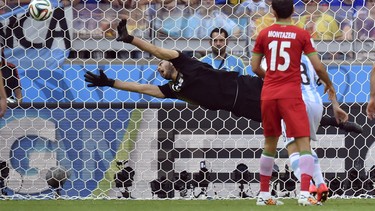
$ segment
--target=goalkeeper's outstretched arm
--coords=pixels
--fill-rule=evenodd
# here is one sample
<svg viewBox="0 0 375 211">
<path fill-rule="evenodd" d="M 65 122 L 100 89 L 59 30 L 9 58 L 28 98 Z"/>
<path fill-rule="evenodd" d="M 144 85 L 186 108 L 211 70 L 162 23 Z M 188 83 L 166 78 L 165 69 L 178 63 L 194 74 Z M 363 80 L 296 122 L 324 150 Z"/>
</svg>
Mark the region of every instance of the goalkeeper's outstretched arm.
<svg viewBox="0 0 375 211">
<path fill-rule="evenodd" d="M 118 32 L 118 36 L 117 41 L 120 41 L 131 44 L 137 47 L 143 51 L 147 52 L 162 60 L 170 60 L 178 57 L 179 55 L 178 51 L 174 50 L 167 49 L 156 46 L 146 41 L 136 37 L 129 35 L 126 24 L 127 24 L 127 20 L 126 19 L 122 20 L 121 20 L 117 28 Z"/>
<path fill-rule="evenodd" d="M 165 98 L 165 96 L 161 91 L 158 86 L 149 84 L 142 84 L 134 82 L 129 82 L 111 79 L 107 77 L 103 70 L 99 70 L 99 75 L 95 74 L 91 72 L 87 71 L 84 76 L 85 77 L 85 81 L 88 82 L 88 87 L 100 87 L 107 86 L 126 91 L 135 92 L 148 95 L 159 98 Z"/>
</svg>

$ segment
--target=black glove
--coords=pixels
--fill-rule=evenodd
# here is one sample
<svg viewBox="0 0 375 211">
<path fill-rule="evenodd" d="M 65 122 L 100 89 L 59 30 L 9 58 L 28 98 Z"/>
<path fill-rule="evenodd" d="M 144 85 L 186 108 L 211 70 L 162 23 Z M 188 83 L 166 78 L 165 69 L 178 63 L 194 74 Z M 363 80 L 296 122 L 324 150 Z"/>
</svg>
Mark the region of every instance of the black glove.
<svg viewBox="0 0 375 211">
<path fill-rule="evenodd" d="M 89 83 L 87 86 L 88 87 L 93 87 L 97 86 L 100 87 L 107 86 L 112 87 L 114 86 L 115 80 L 108 78 L 104 71 L 100 69 L 100 71 L 99 69 L 100 75 L 97 75 L 91 72 L 87 71 L 84 76 L 85 77 L 85 81 Z"/>
<path fill-rule="evenodd" d="M 120 21 L 117 27 L 118 35 L 117 41 L 121 41 L 127 43 L 131 43 L 133 41 L 134 37 L 135 36 L 129 35 L 127 28 L 127 21 L 128 20 L 124 19 Z"/>
</svg>

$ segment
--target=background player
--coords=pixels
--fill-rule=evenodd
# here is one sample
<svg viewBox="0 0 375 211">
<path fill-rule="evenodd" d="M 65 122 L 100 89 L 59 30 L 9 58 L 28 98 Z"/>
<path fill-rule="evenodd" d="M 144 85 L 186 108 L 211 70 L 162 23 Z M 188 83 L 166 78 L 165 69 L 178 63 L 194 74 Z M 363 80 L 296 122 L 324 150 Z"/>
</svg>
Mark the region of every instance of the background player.
<svg viewBox="0 0 375 211">
<path fill-rule="evenodd" d="M 211 65 L 214 69 L 230 71 L 238 72 L 240 76 L 241 75 L 247 75 L 247 73 L 243 62 L 241 58 L 230 54 L 226 52 L 227 45 L 229 41 L 228 40 L 228 33 L 225 29 L 221 28 L 216 28 L 211 31 L 210 36 L 210 42 L 212 53 L 208 54 L 200 59 L 203 62 Z"/>
<path fill-rule="evenodd" d="M 7 106 L 7 96 L 4 88 L 4 84 L 3 80 L 0 80 L 0 118 L 4 116 L 6 112 Z M 0 75 L 1 79 L 3 77 L 1 71 L 0 70 Z"/>
<path fill-rule="evenodd" d="M 301 82 L 300 68 L 301 62 L 301 54 L 304 53 L 310 56 L 310 59 L 319 77 L 325 83 L 325 91 L 328 91 L 329 98 L 332 102 L 337 122 L 342 121 L 347 121 L 348 116 L 339 112 L 339 105 L 336 99 L 336 93 L 325 69 L 318 57 L 310 36 L 307 31 L 291 25 L 292 21 L 291 17 L 294 11 L 293 0 L 273 0 L 272 3 L 273 12 L 277 20 L 275 24 L 261 31 L 256 41 L 253 51 L 253 55 L 251 61 L 252 70 L 257 74 L 265 78 L 261 98 L 262 121 L 264 130 L 265 141 L 264 150 L 260 159 L 260 174 L 261 190 L 257 201 L 257 205 L 276 205 L 283 204 L 272 198 L 269 189 L 269 183 L 271 178 L 278 138 L 281 134 L 281 119 L 283 119 L 288 129 L 286 132 L 288 137 L 295 137 L 295 143 L 300 154 L 299 165 L 301 172 L 301 189 L 298 203 L 302 205 L 315 205 L 319 204 L 309 192 L 309 186 L 314 170 L 314 160 L 311 153 L 309 124 L 305 106 L 302 99 L 302 95 L 300 86 Z M 266 56 L 267 68 L 266 74 L 260 66 L 263 55 Z"/>
<path fill-rule="evenodd" d="M 4 81 L 2 80 L 3 76 L 1 70 L 0 72 L 0 118 L 4 116 L 6 112 L 7 106 L 7 95 L 5 91 L 4 85 Z M 2 50 L 3 46 L 2 44 L 3 40 L 2 38 L 0 41 L 0 50 Z M 2 68 L 4 64 L 3 63 L 4 59 L 2 57 L 0 67 Z"/>
<path fill-rule="evenodd" d="M 374 64 L 370 74 L 370 98 L 367 107 L 366 111 L 367 113 L 367 117 L 371 120 L 375 119 L 375 64 Z"/>
</svg>

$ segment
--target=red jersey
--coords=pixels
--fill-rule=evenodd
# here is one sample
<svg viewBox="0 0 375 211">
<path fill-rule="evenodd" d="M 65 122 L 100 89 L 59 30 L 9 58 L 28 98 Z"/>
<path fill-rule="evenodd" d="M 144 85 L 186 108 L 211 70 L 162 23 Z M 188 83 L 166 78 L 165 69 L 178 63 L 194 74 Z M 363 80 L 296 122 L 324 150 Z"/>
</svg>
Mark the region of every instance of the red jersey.
<svg viewBox="0 0 375 211">
<path fill-rule="evenodd" d="M 271 26 L 266 28 L 259 33 L 253 51 L 254 54 L 264 55 L 267 63 L 267 68 L 263 86 L 261 99 L 266 100 L 286 98 L 301 98 L 302 94 L 301 89 L 301 72 L 300 74 L 301 57 L 302 53 L 307 54 L 315 53 L 316 51 L 309 33 L 305 30 L 295 26 L 276 23 Z"/>
</svg>

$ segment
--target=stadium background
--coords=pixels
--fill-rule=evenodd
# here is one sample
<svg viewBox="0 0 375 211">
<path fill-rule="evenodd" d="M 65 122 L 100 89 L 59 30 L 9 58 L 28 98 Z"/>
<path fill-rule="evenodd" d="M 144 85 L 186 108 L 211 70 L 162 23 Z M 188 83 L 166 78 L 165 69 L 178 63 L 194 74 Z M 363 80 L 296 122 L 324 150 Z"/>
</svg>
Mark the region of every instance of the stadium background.
<svg viewBox="0 0 375 211">
<path fill-rule="evenodd" d="M 253 175 L 250 185 L 253 197 L 258 189 L 258 161 L 261 151 L 262 132 L 260 124 L 232 116 L 226 112 L 209 111 L 177 101 L 155 99 L 148 96 L 126 92 L 120 92 L 109 88 L 87 89 L 83 77 L 86 70 L 92 71 L 103 69 L 110 77 L 143 83 L 161 84 L 166 82 L 155 73 L 156 61 L 146 55 L 139 58 L 130 56 L 124 59 L 101 57 L 87 59 L 79 57 L 80 51 L 97 52 L 118 51 L 131 51 L 137 53 L 132 46 L 116 42 L 112 39 L 90 37 L 82 38 L 73 30 L 71 24 L 75 17 L 72 8 L 66 7 L 54 11 L 55 25 L 50 22 L 33 22 L 21 12 L 3 19 L 2 24 L 9 27 L 5 30 L 6 46 L 13 46 L 5 51 L 7 58 L 17 65 L 20 75 L 24 98 L 24 102 L 20 106 L 12 105 L 1 122 L 0 159 L 9 162 L 11 171 L 7 184 L 7 194 L 16 197 L 27 195 L 38 197 L 52 192 L 45 180 L 46 171 L 53 166 L 62 166 L 70 171 L 71 175 L 63 187 L 62 195 L 69 197 L 117 197 L 121 195 L 119 189 L 114 187 L 113 176 L 117 169 L 116 160 L 129 160 L 129 165 L 135 169 L 134 183 L 130 189 L 134 198 L 152 198 L 149 182 L 163 176 L 172 180 L 176 174 L 184 170 L 192 173 L 199 171 L 199 162 L 206 160 L 215 185 L 209 191 L 211 195 L 216 192 L 223 197 L 238 196 L 238 187 L 232 179 L 232 172 L 239 163 L 245 163 Z M 318 133 L 321 140 L 316 146 L 327 181 L 337 178 L 346 178 L 350 170 L 355 169 L 362 175 L 367 177 L 370 169 L 375 163 L 375 148 L 373 132 L 373 124 L 367 122 L 364 112 L 369 90 L 368 74 L 371 69 L 371 61 L 360 62 L 356 60 L 327 62 L 329 72 L 338 92 L 338 99 L 346 110 L 350 112 L 350 119 L 363 126 L 365 132 L 361 135 L 344 133 L 335 128 L 321 128 Z M 144 36 L 158 46 L 189 51 L 202 51 L 209 50 L 208 39 L 176 39 Z M 335 51 L 367 51 L 372 48 L 372 40 L 354 41 L 317 41 L 317 47 L 320 52 Z M 229 41 L 231 50 L 236 54 L 246 57 L 252 48 L 254 42 L 247 39 L 234 39 Z M 281 145 L 277 161 L 281 173 L 285 171 L 286 154 Z M 33 36 L 34 31 L 44 27 L 53 31 L 49 40 L 44 36 Z M 15 52 L 20 49 L 34 56 L 29 57 Z M 25 39 L 32 43 L 33 48 L 27 47 Z M 327 95 L 323 101 L 327 103 Z"/>
</svg>

